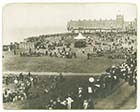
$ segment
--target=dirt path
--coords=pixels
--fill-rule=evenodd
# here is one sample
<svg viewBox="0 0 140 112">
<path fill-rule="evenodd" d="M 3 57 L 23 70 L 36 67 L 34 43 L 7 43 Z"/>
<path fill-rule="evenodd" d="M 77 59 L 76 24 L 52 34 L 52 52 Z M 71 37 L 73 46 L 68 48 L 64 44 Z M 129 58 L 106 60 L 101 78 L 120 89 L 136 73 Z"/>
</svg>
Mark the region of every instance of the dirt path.
<svg viewBox="0 0 140 112">
<path fill-rule="evenodd" d="M 125 83 L 113 93 L 111 93 L 113 94 L 107 97 L 108 98 L 103 99 L 97 103 L 95 107 L 98 109 L 134 109 L 136 107 L 135 102 L 136 98 L 135 100 L 136 97 L 133 96 L 135 96 L 134 87 L 129 86 L 128 83 Z M 134 102 L 131 102 L 132 101 Z"/>
<path fill-rule="evenodd" d="M 65 76 L 66 74 L 66 76 L 69 75 L 77 76 L 78 74 L 78 76 L 82 75 L 86 75 L 93 76 L 101 75 L 103 73 L 73 73 L 69 72 L 65 73 L 65 72 L 61 74 Z M 32 75 L 58 75 L 61 73 L 55 72 L 31 72 Z M 26 74 L 28 74 L 28 72 L 24 72 L 10 71 L 6 71 L 8 72 L 3 72 L 3 75 L 10 74 L 17 75 L 21 73 Z"/>
</svg>

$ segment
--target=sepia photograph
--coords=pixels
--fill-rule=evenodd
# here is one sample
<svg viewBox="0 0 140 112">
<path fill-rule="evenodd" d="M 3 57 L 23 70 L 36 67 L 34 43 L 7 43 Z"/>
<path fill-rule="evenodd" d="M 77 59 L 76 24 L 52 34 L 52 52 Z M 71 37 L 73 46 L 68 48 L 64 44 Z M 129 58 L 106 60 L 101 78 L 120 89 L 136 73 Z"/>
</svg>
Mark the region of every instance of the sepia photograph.
<svg viewBox="0 0 140 112">
<path fill-rule="evenodd" d="M 130 3 L 82 3 L 11 3 L 4 5 L 2 13 L 2 93 L 3 109 L 10 110 L 26 110 L 30 109 L 57 110 L 105 110 L 103 109 L 113 110 L 136 109 L 137 105 L 137 29 L 137 8 L 136 4 Z"/>
</svg>

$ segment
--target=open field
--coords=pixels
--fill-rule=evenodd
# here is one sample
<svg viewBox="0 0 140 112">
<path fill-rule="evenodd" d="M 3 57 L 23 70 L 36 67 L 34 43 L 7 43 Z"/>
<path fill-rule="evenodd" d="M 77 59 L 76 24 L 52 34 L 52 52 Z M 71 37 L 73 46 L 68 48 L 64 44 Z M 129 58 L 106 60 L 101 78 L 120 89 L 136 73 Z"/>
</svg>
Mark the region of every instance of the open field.
<svg viewBox="0 0 140 112">
<path fill-rule="evenodd" d="M 17 71 L 22 72 L 20 71 L 31 72 L 65 72 L 82 73 L 98 73 L 103 72 L 109 67 L 115 64 L 115 65 L 120 63 L 123 61 L 119 59 L 108 59 L 108 58 L 104 56 L 105 57 L 93 57 L 89 60 L 88 60 L 86 55 L 78 55 L 77 58 L 68 59 L 64 58 L 59 58 L 46 56 L 38 57 L 20 57 L 19 55 L 13 56 L 15 55 L 8 55 L 8 53 L 3 53 L 4 57 L 2 60 L 3 62 L 3 71 Z"/>
</svg>

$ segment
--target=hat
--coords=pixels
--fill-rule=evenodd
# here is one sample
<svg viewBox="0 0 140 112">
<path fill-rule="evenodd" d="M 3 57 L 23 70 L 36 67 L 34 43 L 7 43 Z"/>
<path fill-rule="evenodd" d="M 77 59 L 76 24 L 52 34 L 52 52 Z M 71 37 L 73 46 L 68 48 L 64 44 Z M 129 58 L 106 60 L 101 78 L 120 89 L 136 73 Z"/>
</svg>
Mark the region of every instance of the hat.
<svg viewBox="0 0 140 112">
<path fill-rule="evenodd" d="M 89 79 L 89 83 L 90 81 L 91 83 L 95 81 L 96 80 L 92 77 L 90 77 Z"/>
<path fill-rule="evenodd" d="M 80 90 L 83 88 L 81 87 L 77 88 Z"/>
<path fill-rule="evenodd" d="M 112 68 L 115 68 L 115 65 L 112 65 Z"/>
</svg>

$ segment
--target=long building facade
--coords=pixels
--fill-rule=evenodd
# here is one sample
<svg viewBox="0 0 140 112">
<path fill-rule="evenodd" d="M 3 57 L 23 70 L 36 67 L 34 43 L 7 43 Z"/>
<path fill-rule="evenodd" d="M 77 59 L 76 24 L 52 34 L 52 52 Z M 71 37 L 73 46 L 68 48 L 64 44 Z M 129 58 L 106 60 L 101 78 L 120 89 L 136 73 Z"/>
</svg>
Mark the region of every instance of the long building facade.
<svg viewBox="0 0 140 112">
<path fill-rule="evenodd" d="M 77 35 L 78 35 L 79 32 L 83 33 L 87 33 L 102 32 L 124 32 L 128 31 L 137 32 L 137 19 L 135 19 L 132 21 L 126 21 L 124 20 L 124 16 L 122 15 L 116 15 L 116 19 L 112 19 L 108 20 L 107 19 L 101 20 L 103 19 L 98 20 L 94 19 L 96 20 L 76 20 L 78 21 L 71 20 L 67 22 L 67 28 L 68 32 L 55 34 L 40 35 L 35 37 L 29 37 L 25 39 L 24 40 L 24 41 L 20 43 L 19 48 L 30 49 L 30 48 L 33 49 L 37 48 L 35 46 L 36 42 L 40 41 L 40 39 L 46 41 L 44 40 L 51 38 L 49 37 L 53 37 L 52 41 L 53 40 L 57 40 L 59 36 L 59 38 L 66 37 L 73 37 Z M 56 37 L 57 39 L 55 39 Z"/>
<path fill-rule="evenodd" d="M 136 28 L 137 22 L 136 18 L 135 20 L 130 22 L 124 21 L 124 16 L 122 15 L 116 15 L 116 19 L 112 20 L 114 19 L 106 20 L 108 19 L 102 20 L 103 19 L 98 20 L 94 19 L 95 20 L 71 20 L 68 22 L 67 23 L 67 29 L 68 31 L 83 30 L 90 30 L 105 29 L 118 29 L 122 30 L 123 28 L 123 30 L 133 28 L 137 29 Z"/>
</svg>

